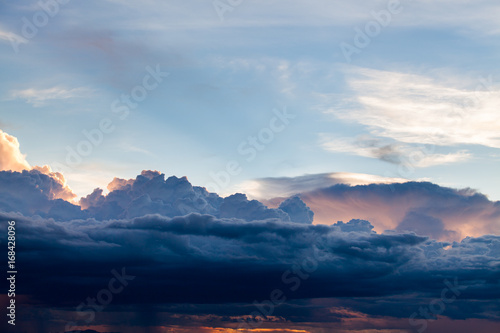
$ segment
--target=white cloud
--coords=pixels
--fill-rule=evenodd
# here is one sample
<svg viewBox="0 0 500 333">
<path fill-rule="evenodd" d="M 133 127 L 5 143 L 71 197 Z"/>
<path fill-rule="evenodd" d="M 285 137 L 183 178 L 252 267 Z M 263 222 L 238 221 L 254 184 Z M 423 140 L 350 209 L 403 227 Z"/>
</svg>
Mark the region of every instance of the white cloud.
<svg viewBox="0 0 500 333">
<path fill-rule="evenodd" d="M 471 154 L 465 150 L 444 154 L 434 152 L 435 147 L 423 145 L 419 146 L 388 142 L 375 138 L 341 138 L 333 137 L 324 133 L 321 137 L 321 144 L 324 149 L 333 152 L 346 153 L 366 157 L 379 159 L 386 162 L 401 165 L 410 165 L 413 167 L 428 167 L 438 165 L 461 162 L 465 161 L 471 158 Z"/>
<path fill-rule="evenodd" d="M 355 99 L 342 102 L 343 106 L 329 108 L 326 112 L 334 114 L 339 118 L 368 126 L 372 135 L 394 139 L 400 142 L 446 146 L 464 144 L 475 144 L 489 147 L 500 148 L 500 114 L 497 109 L 500 104 L 500 89 L 486 79 L 480 80 L 471 88 L 453 87 L 449 82 L 441 82 L 426 76 L 361 68 L 353 68 L 347 83 L 355 91 Z M 467 78 L 458 82 L 471 82 Z"/>
<path fill-rule="evenodd" d="M 32 169 L 26 159 L 26 155 L 22 154 L 20 150 L 20 146 L 19 142 L 17 138 L 6 133 L 0 130 L 0 170 L 6 170 L 19 171 Z"/>
<path fill-rule="evenodd" d="M 21 90 L 11 90 L 9 97 L 11 99 L 24 99 L 28 103 L 32 104 L 33 106 L 38 107 L 45 105 L 47 102 L 55 100 L 65 100 L 77 98 L 81 98 L 89 96 L 90 90 L 86 88 L 78 88 L 68 89 L 60 87 L 51 87 L 53 88 L 41 89 L 32 88 Z"/>
<path fill-rule="evenodd" d="M 0 40 L 8 41 L 9 42 L 14 42 L 15 44 L 24 43 L 22 44 L 28 43 L 28 40 L 14 33 L 7 31 L 5 31 L 0 28 Z"/>
</svg>

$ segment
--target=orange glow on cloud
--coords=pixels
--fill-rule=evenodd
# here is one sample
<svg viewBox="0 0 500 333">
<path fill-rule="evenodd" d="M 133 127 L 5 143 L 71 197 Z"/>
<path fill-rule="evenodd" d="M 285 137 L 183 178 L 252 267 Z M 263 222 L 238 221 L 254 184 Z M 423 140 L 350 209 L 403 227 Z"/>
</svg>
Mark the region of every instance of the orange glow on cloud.
<svg viewBox="0 0 500 333">
<path fill-rule="evenodd" d="M 22 154 L 20 150 L 20 145 L 18 139 L 0 130 L 0 171 L 15 171 L 20 172 L 24 170 L 36 170 L 54 179 L 61 186 L 57 188 L 51 188 L 48 194 L 49 199 L 62 199 L 70 202 L 77 196 L 67 185 L 65 178 L 62 173 L 57 172 L 53 172 L 49 165 L 31 167 L 26 159 L 26 155 Z"/>
<path fill-rule="evenodd" d="M 346 222 L 352 219 L 362 219 L 367 220 L 373 225 L 376 232 L 381 233 L 385 230 L 395 229 L 404 218 L 407 212 L 424 205 L 428 199 L 419 195 L 411 194 L 393 198 L 389 201 L 375 195 L 361 197 L 350 197 L 334 198 L 310 193 L 302 196 L 303 201 L 315 212 L 314 224 L 332 224 L 338 221 Z M 459 241 L 467 236 L 476 237 L 486 234 L 496 234 L 500 231 L 494 217 L 495 210 L 494 203 L 489 202 L 473 209 L 466 207 L 460 210 L 444 207 L 428 213 L 431 216 L 442 220 L 446 230 L 455 232 L 438 239 L 444 241 Z"/>
<path fill-rule="evenodd" d="M 28 170 L 31 168 L 29 164 L 26 160 L 26 156 L 22 154 L 20 150 L 20 146 L 19 142 L 17 138 L 6 133 L 0 130 L 0 170 L 8 170 L 17 171 Z"/>
</svg>

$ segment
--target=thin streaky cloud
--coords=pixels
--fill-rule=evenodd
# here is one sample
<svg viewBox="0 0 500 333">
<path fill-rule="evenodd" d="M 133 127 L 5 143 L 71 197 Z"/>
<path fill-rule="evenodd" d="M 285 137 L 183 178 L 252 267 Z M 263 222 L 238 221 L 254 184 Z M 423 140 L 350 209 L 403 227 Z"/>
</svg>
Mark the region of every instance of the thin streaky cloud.
<svg viewBox="0 0 500 333">
<path fill-rule="evenodd" d="M 368 126 L 372 135 L 388 138 L 407 143 L 452 146 L 462 144 L 480 145 L 500 149 L 500 140 L 498 133 L 500 126 L 500 115 L 497 108 L 500 103 L 500 90 L 494 85 L 489 85 L 486 81 L 478 79 L 477 84 L 469 89 L 451 87 L 432 78 L 422 75 L 360 68 L 356 68 L 349 72 L 348 84 L 355 94 L 355 98 L 339 103 L 340 107 L 333 106 L 324 111 L 335 115 L 340 119 Z"/>
<path fill-rule="evenodd" d="M 27 103 L 31 104 L 35 107 L 40 107 L 46 105 L 49 101 L 63 100 L 67 100 L 87 97 L 91 94 L 91 90 L 87 88 L 82 87 L 69 89 L 61 87 L 53 87 L 44 89 L 30 88 L 22 90 L 11 90 L 8 99 L 12 100 L 21 99 L 25 100 Z"/>
<path fill-rule="evenodd" d="M 405 165 L 410 164 L 414 167 L 422 168 L 453 163 L 457 163 L 464 162 L 472 158 L 472 154 L 465 150 L 461 150 L 445 154 L 432 152 L 433 147 L 410 145 L 399 143 L 385 142 L 379 139 L 341 138 L 333 137 L 327 134 L 320 135 L 321 146 L 328 151 L 338 153 L 344 153 L 378 159 L 390 163 L 400 165 Z"/>
</svg>

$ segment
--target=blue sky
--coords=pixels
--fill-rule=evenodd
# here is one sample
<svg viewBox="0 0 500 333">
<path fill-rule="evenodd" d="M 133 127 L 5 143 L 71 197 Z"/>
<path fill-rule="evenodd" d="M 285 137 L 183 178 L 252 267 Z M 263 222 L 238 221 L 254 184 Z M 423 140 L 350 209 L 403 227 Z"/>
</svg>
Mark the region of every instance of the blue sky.
<svg viewBox="0 0 500 333">
<path fill-rule="evenodd" d="M 453 1 L 402 1 L 398 6 L 386 1 L 244 1 L 219 16 L 211 1 L 114 1 L 72 1 L 47 9 L 54 17 L 47 16 L 36 1 L 2 2 L 0 9 L 0 129 L 17 138 L 30 165 L 51 165 L 56 171 L 63 171 L 70 187 L 81 197 L 96 187 L 105 187 L 113 177 L 132 178 L 144 169 L 156 169 L 168 175 L 187 176 L 194 185 L 208 186 L 215 181 L 211 175 L 226 172 L 228 161 L 237 161 L 240 172 L 231 176 L 228 185 L 217 188 L 223 195 L 247 189 L 250 180 L 268 177 L 288 177 L 335 172 L 348 172 L 414 180 L 428 180 L 446 186 L 475 188 L 495 200 L 500 199 L 497 171 L 500 157 L 500 116 L 499 23 L 500 5 L 494 1 L 462 1 L 458 7 Z M 148 68 L 169 72 L 123 120 L 113 110 L 112 103 L 124 94 L 140 93 Z M 102 119 L 110 119 L 113 130 L 106 133 L 77 166 L 67 164 L 68 147 L 75 150 L 86 138 L 82 131 L 97 130 Z M 259 135 L 269 139 L 250 161 L 237 149 Z M 293 116 L 280 132 L 267 130 L 277 113 L 285 111 Z M 357 31 L 373 28 L 369 42 L 356 45 Z M 348 62 L 340 47 L 346 43 L 358 49 Z M 374 13 L 391 13 L 377 23 Z M 39 22 L 36 34 L 25 26 Z"/>
</svg>

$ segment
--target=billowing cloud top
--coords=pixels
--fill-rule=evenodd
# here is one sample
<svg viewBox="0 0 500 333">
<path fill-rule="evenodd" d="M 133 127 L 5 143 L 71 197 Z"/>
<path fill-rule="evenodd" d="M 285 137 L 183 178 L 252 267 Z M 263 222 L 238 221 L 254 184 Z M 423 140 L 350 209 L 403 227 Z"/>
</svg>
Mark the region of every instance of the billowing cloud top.
<svg viewBox="0 0 500 333">
<path fill-rule="evenodd" d="M 20 149 L 20 145 L 16 137 L 10 135 L 0 130 L 0 171 L 22 171 L 24 176 L 32 177 L 29 181 L 24 180 L 20 186 L 34 186 L 49 200 L 56 199 L 71 200 L 77 197 L 68 186 L 62 173 L 57 172 L 53 172 L 50 166 L 37 166 L 31 167 L 27 161 L 26 156 L 21 153 Z M 4 191 L 8 190 L 12 191 L 14 196 L 21 192 L 14 190 L 18 185 L 15 180 L 9 185 L 13 187 L 4 187 Z M 44 177 L 39 174 L 45 174 L 48 177 Z M 36 195 L 37 189 L 32 193 Z M 17 177 L 14 173 L 12 177 Z M 19 211 L 24 211 L 21 207 Z M 31 208 L 23 207 L 29 210 Z M 7 193 L 7 200 L 9 196 Z M 37 207 L 36 204 L 32 206 Z M 29 171 L 27 174 L 25 171 Z M 8 176 L 2 175 L 8 178 Z"/>
<path fill-rule="evenodd" d="M 58 180 L 37 170 L 0 171 L 0 229 L 7 230 L 8 221 L 16 221 L 17 241 L 23 245 L 18 257 L 24 270 L 18 281 L 24 295 L 30 295 L 25 302 L 27 309 L 36 304 L 48 304 L 57 308 L 74 307 L 108 283 L 112 269 L 121 269 L 120 274 L 134 279 L 109 309 L 118 312 L 121 306 L 146 307 L 155 311 L 168 308 L 164 317 L 143 319 L 134 316 L 134 325 L 190 324 L 204 321 L 204 302 L 222 304 L 218 309 L 211 309 L 213 324 L 236 328 L 248 319 L 252 310 L 245 304 L 265 299 L 278 287 L 289 292 L 294 301 L 283 307 L 266 320 L 272 325 L 285 322 L 289 318 L 307 320 L 296 314 L 297 308 L 306 312 L 316 320 L 331 323 L 339 322 L 348 313 L 365 313 L 369 316 L 403 318 L 415 311 L 415 307 L 443 289 L 443 277 L 460 286 L 461 300 L 454 303 L 447 316 L 456 319 L 461 318 L 466 308 L 469 317 L 481 319 L 491 316 L 491 298 L 498 298 L 500 237 L 492 235 L 465 238 L 459 242 L 442 242 L 422 235 L 439 236 L 450 231 L 437 214 L 456 216 L 450 213 L 459 203 L 467 211 L 485 212 L 485 207 L 492 209 L 491 218 L 500 216 L 498 206 L 477 193 L 464 193 L 428 183 L 376 184 L 359 186 L 337 185 L 281 200 L 278 208 L 269 208 L 257 200 L 250 200 L 242 193 L 223 198 L 191 184 L 186 178 L 168 177 L 157 171 L 144 171 L 133 180 L 114 179 L 107 188 L 112 189 L 106 196 L 100 188 L 80 200 L 81 206 L 56 198 L 53 193 L 64 190 Z M 314 214 L 306 202 L 319 209 L 318 202 L 336 209 L 346 209 L 346 199 L 354 207 L 374 207 L 385 201 L 386 207 L 397 200 L 389 195 L 392 186 L 404 202 L 410 196 L 424 208 L 409 210 L 392 232 L 377 233 L 369 220 L 353 219 L 328 225 L 312 225 Z M 81 311 L 60 315 L 80 325 L 85 325 Z M 320 297 L 329 303 L 327 312 L 322 311 L 310 300 Z M 390 299 L 390 305 L 368 305 L 361 299 Z M 434 200 L 434 206 L 424 200 L 423 192 Z M 340 297 L 346 300 L 341 306 L 333 300 Z M 418 300 L 409 300 L 407 296 L 416 293 Z M 367 211 L 353 210 L 361 218 Z M 380 200 L 368 206 L 368 198 Z M 193 304 L 187 314 L 184 303 Z M 475 302 L 471 308 L 467 302 Z M 230 303 L 231 309 L 223 308 Z"/>
<path fill-rule="evenodd" d="M 10 170 L 19 171 L 27 169 L 30 169 L 30 166 L 26 160 L 25 155 L 21 154 L 19 142 L 16 137 L 10 135 L 0 130 L 0 170 Z"/>
<path fill-rule="evenodd" d="M 87 297 L 102 289 L 109 281 L 111 272 L 130 279 L 130 285 L 107 310 L 121 313 L 124 306 L 137 310 L 142 306 L 165 315 L 154 318 L 134 316 L 130 326 L 201 325 L 206 322 L 206 303 L 219 304 L 209 309 L 211 325 L 235 329 L 252 322 L 250 303 L 258 304 L 279 287 L 290 301 L 262 320 L 262 328 L 291 322 L 302 323 L 312 318 L 326 327 L 338 328 L 335 323 L 351 320 L 389 318 L 402 321 L 450 284 L 461 298 L 450 306 L 446 316 L 451 319 L 462 319 L 464 314 L 478 320 L 497 318 L 492 308 L 498 298 L 500 242 L 499 229 L 500 205 L 471 190 L 456 190 L 425 182 L 392 183 L 389 179 L 381 179 L 379 184 L 360 185 L 332 184 L 322 180 L 340 181 L 331 175 L 311 175 L 297 179 L 267 179 L 261 183 L 263 192 L 267 186 L 294 192 L 298 195 L 267 200 L 268 205 L 239 193 L 224 198 L 201 187 L 193 186 L 186 177 L 168 177 L 157 171 L 145 170 L 134 179 L 114 178 L 108 186 L 108 195 L 101 188 L 80 199 L 79 206 L 68 201 L 75 195 L 67 187 L 63 176 L 47 167 L 28 167 L 19 171 L 0 171 L 0 229 L 4 230 L 1 242 L 6 242 L 8 221 L 16 221 L 16 241 L 21 245 L 17 258 L 24 271 L 18 281 L 25 316 L 34 316 L 33 307 L 43 304 L 59 309 L 78 308 Z M 78 327 L 87 327 L 81 311 L 64 311 L 50 320 L 52 327 L 60 331 L 62 318 Z M 4 136 L 9 143 L 11 161 L 18 151 L 17 141 Z M 420 313 L 413 319 L 420 325 L 427 315 Z M 111 317 L 99 321 L 108 325 L 116 320 Z M 313 300 L 322 298 L 320 306 Z M 190 332 L 203 332 L 198 327 Z"/>
</svg>

